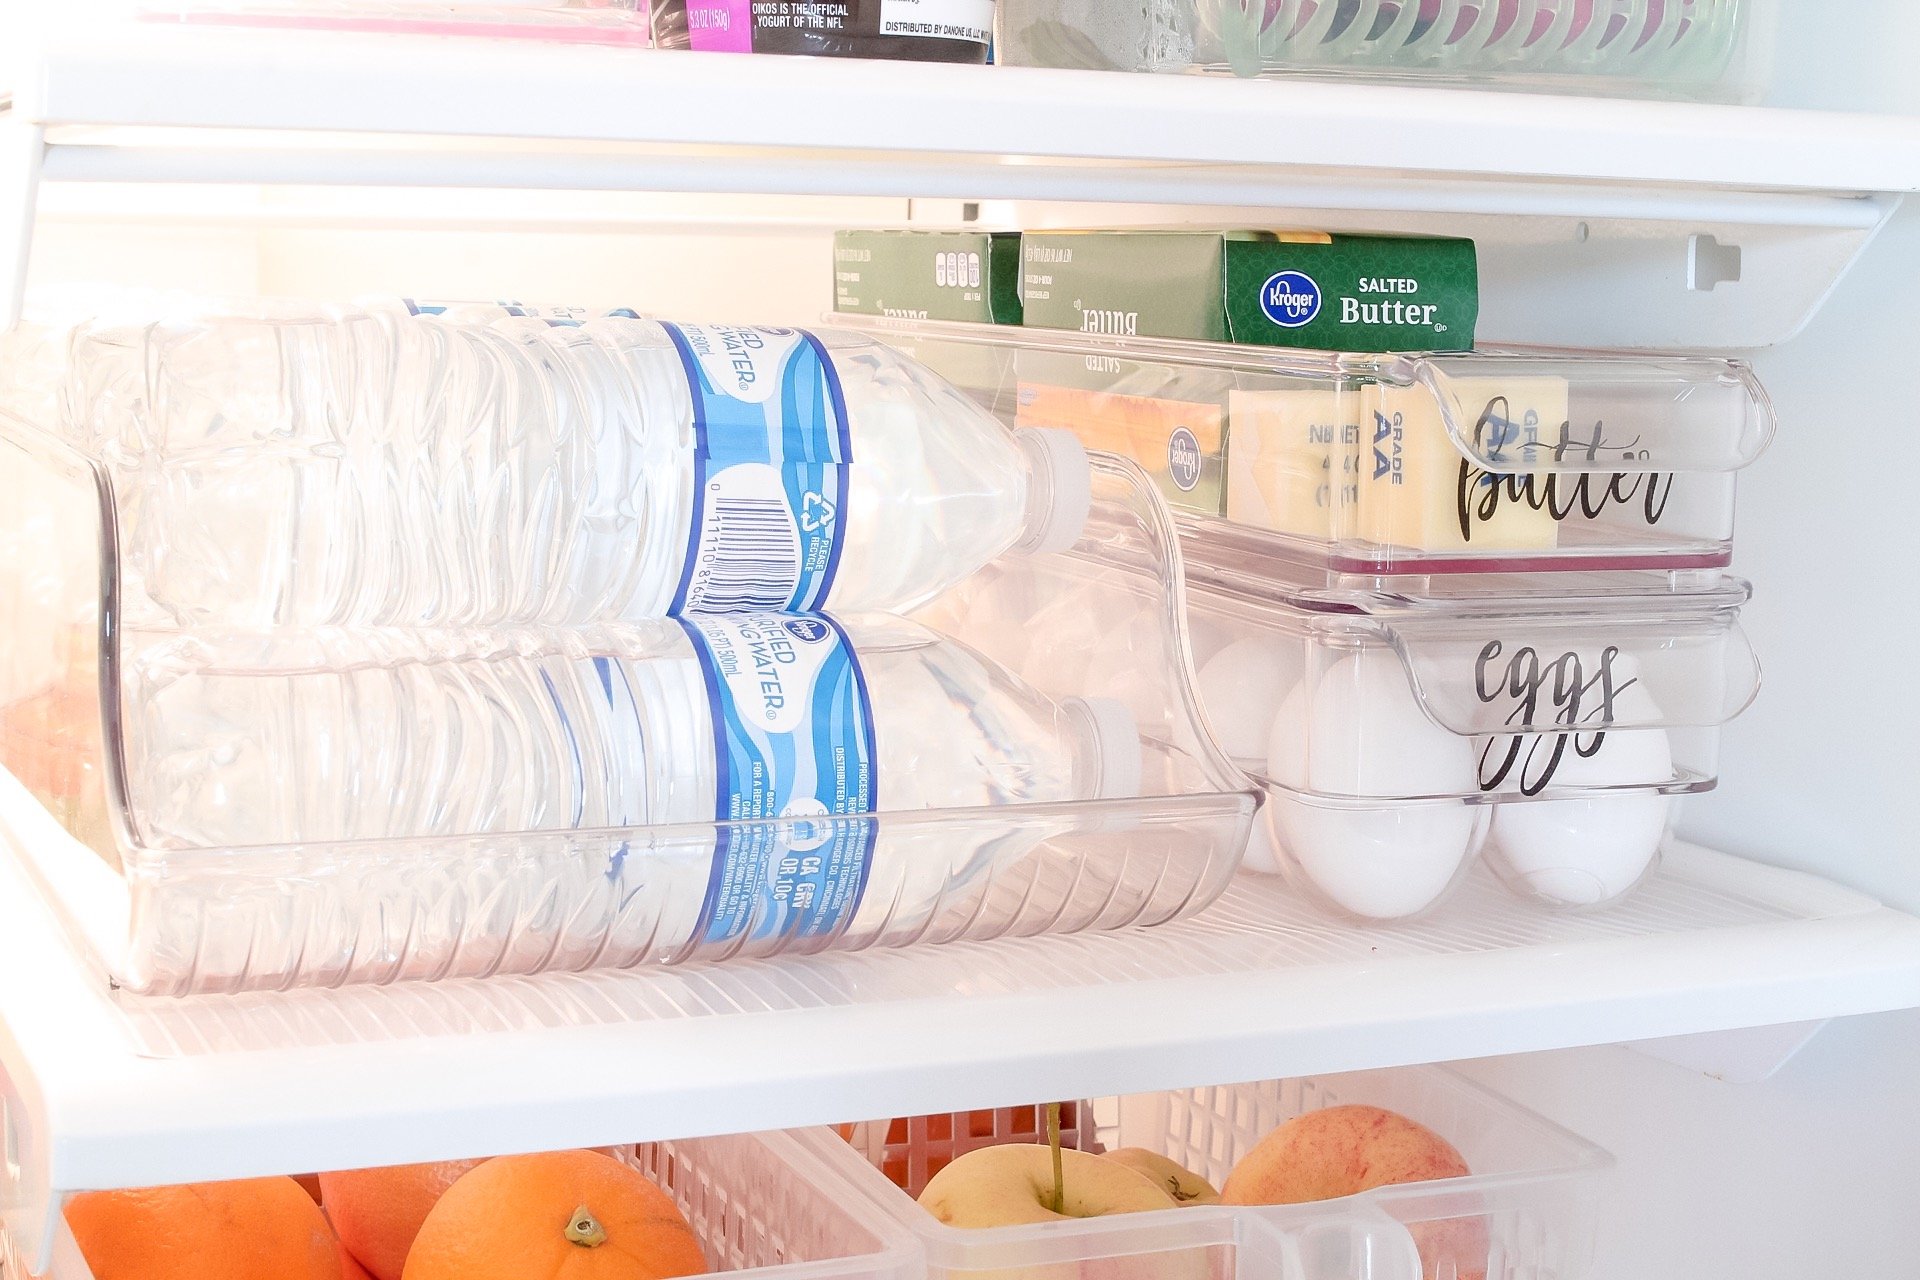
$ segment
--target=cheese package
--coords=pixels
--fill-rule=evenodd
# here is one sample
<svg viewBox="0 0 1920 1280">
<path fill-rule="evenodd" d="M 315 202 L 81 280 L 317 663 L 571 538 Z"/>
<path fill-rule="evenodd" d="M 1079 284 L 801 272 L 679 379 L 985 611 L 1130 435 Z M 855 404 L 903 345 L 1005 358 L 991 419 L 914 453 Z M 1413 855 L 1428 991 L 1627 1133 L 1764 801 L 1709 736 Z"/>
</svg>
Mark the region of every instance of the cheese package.
<svg viewBox="0 0 1920 1280">
<path fill-rule="evenodd" d="M 1546 551 L 1558 545 L 1558 525 L 1551 510 L 1514 498 L 1508 476 L 1497 464 L 1506 461 L 1518 469 L 1537 461 L 1534 450 L 1552 447 L 1568 417 L 1568 383 L 1563 377 L 1447 378 L 1441 397 L 1430 386 L 1370 384 L 1365 391 L 1359 482 L 1359 510 L 1351 535 L 1371 544 L 1431 552 Z M 1449 435 L 1441 408 L 1445 398 L 1482 460 L 1467 458 Z"/>
<path fill-rule="evenodd" d="M 1168 504 L 1177 511 L 1219 517 L 1225 510 L 1226 407 L 1230 380 L 1226 375 L 1136 361 L 1023 348 L 1017 356 L 1018 390 L 1017 426 L 1071 430 L 1087 448 L 1126 456 L 1147 472 Z"/>
</svg>

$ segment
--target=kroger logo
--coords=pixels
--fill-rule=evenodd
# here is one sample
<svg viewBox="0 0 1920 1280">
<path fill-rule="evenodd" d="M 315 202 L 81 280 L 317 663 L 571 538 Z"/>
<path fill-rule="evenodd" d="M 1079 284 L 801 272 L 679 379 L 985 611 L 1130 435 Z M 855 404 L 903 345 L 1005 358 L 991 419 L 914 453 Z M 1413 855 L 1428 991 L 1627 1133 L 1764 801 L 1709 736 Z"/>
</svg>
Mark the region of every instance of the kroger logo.
<svg viewBox="0 0 1920 1280">
<path fill-rule="evenodd" d="M 1168 469 L 1170 478 L 1179 489 L 1184 492 L 1193 490 L 1199 482 L 1201 471 L 1201 460 L 1198 442 L 1192 431 L 1183 426 L 1175 429 L 1169 438 L 1168 451 Z"/>
<path fill-rule="evenodd" d="M 1320 288 L 1311 277 L 1300 271 L 1286 270 L 1274 274 L 1266 280 L 1261 289 L 1259 300 L 1262 311 L 1274 324 L 1284 328 L 1298 328 L 1312 321 L 1320 311 L 1322 299 Z"/>
<path fill-rule="evenodd" d="M 786 630 L 797 639 L 809 643 L 818 642 L 829 634 L 827 625 L 819 620 L 806 618 L 788 620 L 784 625 Z"/>
</svg>

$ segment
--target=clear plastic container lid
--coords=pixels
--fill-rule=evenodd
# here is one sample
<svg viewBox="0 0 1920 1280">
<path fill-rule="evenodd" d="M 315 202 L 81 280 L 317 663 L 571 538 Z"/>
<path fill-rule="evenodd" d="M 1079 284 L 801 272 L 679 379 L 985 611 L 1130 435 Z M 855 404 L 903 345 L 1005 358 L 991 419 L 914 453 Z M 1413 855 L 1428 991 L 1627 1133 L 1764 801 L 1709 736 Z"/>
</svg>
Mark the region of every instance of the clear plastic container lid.
<svg viewBox="0 0 1920 1280">
<path fill-rule="evenodd" d="M 1011 350 L 1012 416 L 1019 425 L 1074 429 L 1088 446 L 1126 454 L 1147 469 L 1189 528 L 1225 523 L 1237 553 L 1284 557 L 1301 573 L 1366 580 L 1373 577 L 1712 570 L 1731 563 L 1736 474 L 1764 451 L 1776 428 L 1772 405 L 1746 362 L 1715 357 L 1529 350 L 1420 355 L 1318 353 L 1239 345 L 1096 336 L 1050 330 L 839 317 L 835 321 L 905 338 L 923 363 L 977 370 L 980 347 Z"/>
<path fill-rule="evenodd" d="M 1233 74 L 1460 84 L 1541 91 L 1716 99 L 1754 98 L 1763 86 L 1776 6 L 1769 0 L 1181 0 L 1119 7 L 1094 0 L 1001 0 L 1004 9 L 997 57 L 1010 64 L 1150 71 L 1219 70 Z"/>
</svg>

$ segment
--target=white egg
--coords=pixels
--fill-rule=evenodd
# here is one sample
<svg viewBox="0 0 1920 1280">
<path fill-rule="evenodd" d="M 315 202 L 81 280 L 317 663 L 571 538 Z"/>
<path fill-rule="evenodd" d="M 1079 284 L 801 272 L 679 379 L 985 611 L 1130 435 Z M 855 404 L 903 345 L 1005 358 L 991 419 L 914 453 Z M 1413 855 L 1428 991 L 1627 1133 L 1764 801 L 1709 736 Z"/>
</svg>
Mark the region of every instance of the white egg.
<svg viewBox="0 0 1920 1280">
<path fill-rule="evenodd" d="M 1621 896 L 1639 881 L 1653 861 L 1668 824 L 1672 797 L 1645 790 L 1578 799 L 1515 801 L 1498 804 L 1491 831 L 1492 863 L 1508 882 L 1534 896 L 1558 904 L 1589 907 Z M 1610 787 L 1670 780 L 1674 771 L 1667 731 L 1655 728 L 1607 732 L 1596 755 L 1583 758 L 1568 744 L 1551 779 L 1553 787 Z"/>
<path fill-rule="evenodd" d="M 1301 682 L 1284 702 L 1270 735 L 1268 757 L 1269 774 L 1283 785 L 1324 794 L 1394 798 L 1471 794 L 1476 790 L 1472 743 L 1430 719 L 1415 696 L 1400 658 L 1391 650 L 1375 647 L 1337 661 L 1316 680 Z"/>
<path fill-rule="evenodd" d="M 1366 651 L 1335 663 L 1317 682 L 1302 681 L 1284 701 L 1274 721 L 1268 752 L 1269 776 L 1285 787 L 1326 795 L 1394 798 L 1468 795 L 1475 790 L 1471 743 L 1431 721 L 1420 707 L 1397 655 L 1385 649 Z M 1371 808 L 1327 805 L 1279 793 L 1269 799 L 1277 838 L 1285 856 L 1327 898 L 1346 911 L 1371 920 L 1404 918 L 1431 907 L 1454 881 L 1485 829 L 1485 816 L 1458 802 L 1387 803 Z"/>
<path fill-rule="evenodd" d="M 1335 809 L 1280 795 L 1271 801 L 1279 842 L 1315 889 L 1344 911 L 1369 920 L 1395 920 L 1417 915 L 1437 903 L 1458 876 L 1474 840 L 1477 817 L 1473 808 L 1459 803 L 1387 804 L 1371 809 Z"/>
<path fill-rule="evenodd" d="M 1235 628 L 1225 620 L 1211 613 L 1189 607 L 1187 616 L 1189 639 L 1196 668 L 1204 666 L 1215 654 L 1246 632 L 1244 628 Z"/>
<path fill-rule="evenodd" d="M 1254 635 L 1235 640 L 1218 651 L 1197 673 L 1197 692 L 1221 748 L 1238 763 L 1257 770 L 1265 764 L 1273 728 L 1280 706 L 1302 677 L 1302 644 L 1272 635 Z"/>
</svg>

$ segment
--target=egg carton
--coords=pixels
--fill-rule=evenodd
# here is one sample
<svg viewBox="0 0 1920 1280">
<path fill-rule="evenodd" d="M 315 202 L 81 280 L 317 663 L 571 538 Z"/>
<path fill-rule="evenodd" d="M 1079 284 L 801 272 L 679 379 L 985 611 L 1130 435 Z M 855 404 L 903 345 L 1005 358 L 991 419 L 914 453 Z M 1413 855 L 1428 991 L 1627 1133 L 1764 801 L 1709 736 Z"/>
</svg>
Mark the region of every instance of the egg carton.
<svg viewBox="0 0 1920 1280">
<path fill-rule="evenodd" d="M 1262 783 L 1267 797 L 1243 866 L 1248 871 L 1279 874 L 1334 913 L 1364 921 L 1405 920 L 1438 908 L 1481 857 L 1516 894 L 1553 909 L 1593 909 L 1621 900 L 1650 873 L 1669 838 L 1681 799 L 1716 785 L 1720 727 L 1750 704 L 1759 688 L 1760 666 L 1738 619 L 1751 588 L 1741 579 L 1719 575 L 1683 584 L 1619 574 L 1562 581 L 1567 594 L 1445 596 L 1289 587 L 1265 565 L 1257 582 L 1244 564 L 1198 529 L 1190 539 L 1189 603 L 1201 701 L 1221 747 Z"/>
</svg>

